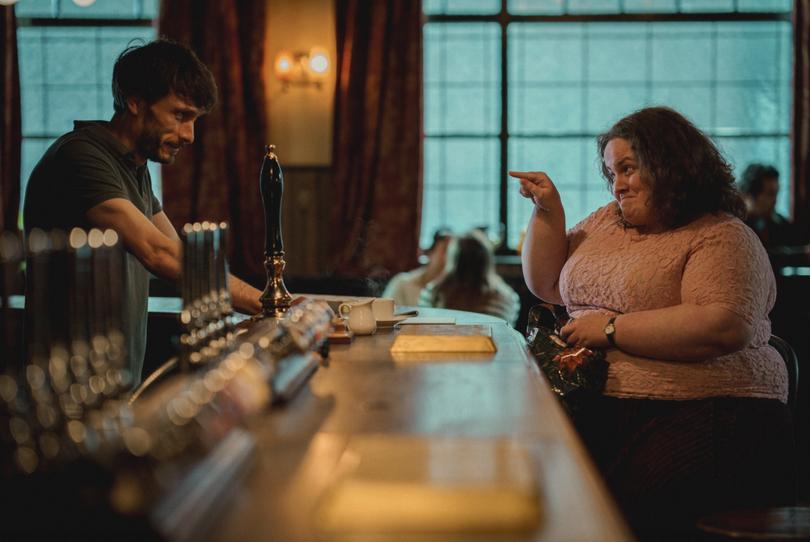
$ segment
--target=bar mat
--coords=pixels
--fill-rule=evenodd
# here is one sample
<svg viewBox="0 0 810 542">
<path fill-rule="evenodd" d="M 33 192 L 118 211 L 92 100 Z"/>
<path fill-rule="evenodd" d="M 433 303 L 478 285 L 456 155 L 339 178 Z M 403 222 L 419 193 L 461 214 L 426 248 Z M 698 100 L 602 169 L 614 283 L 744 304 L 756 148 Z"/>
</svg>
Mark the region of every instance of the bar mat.
<svg viewBox="0 0 810 542">
<path fill-rule="evenodd" d="M 536 528 L 541 518 L 540 494 L 536 468 L 531 457 L 518 442 L 505 438 L 487 438 L 430 436 L 365 435 L 352 438 L 339 462 L 336 481 L 326 493 L 319 504 L 316 517 L 321 530 L 336 532 L 375 533 L 429 533 L 523 531 Z"/>
<path fill-rule="evenodd" d="M 442 325 L 418 325 L 403 327 L 390 348 L 390 352 L 399 354 L 412 353 L 450 352 L 461 353 L 495 353 L 497 349 L 492 338 L 491 326 L 485 325 L 459 325 L 450 327 Z"/>
</svg>

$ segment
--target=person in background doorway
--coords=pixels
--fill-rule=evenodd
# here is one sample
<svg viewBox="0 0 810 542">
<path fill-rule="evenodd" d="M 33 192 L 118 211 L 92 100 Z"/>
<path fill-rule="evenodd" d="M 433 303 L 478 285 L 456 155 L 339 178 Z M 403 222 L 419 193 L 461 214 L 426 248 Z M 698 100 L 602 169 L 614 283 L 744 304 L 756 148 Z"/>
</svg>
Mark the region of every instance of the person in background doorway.
<svg viewBox="0 0 810 542">
<path fill-rule="evenodd" d="M 772 166 L 759 163 L 752 163 L 745 168 L 738 182 L 746 204 L 747 212 L 746 224 L 752 228 L 766 247 L 795 245 L 800 244 L 797 230 L 791 222 L 776 211 L 777 198 L 780 188 L 779 172 Z"/>
</svg>

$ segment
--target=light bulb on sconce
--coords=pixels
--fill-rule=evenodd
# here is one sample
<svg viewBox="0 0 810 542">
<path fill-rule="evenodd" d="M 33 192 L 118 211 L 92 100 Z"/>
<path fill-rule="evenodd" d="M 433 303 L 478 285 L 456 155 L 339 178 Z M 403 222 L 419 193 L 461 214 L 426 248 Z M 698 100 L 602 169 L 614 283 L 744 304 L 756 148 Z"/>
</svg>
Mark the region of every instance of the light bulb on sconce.
<svg viewBox="0 0 810 542">
<path fill-rule="evenodd" d="M 308 64 L 310 69 L 313 73 L 324 77 L 327 73 L 329 68 L 329 58 L 328 53 L 325 49 L 317 48 L 313 48 L 310 52 L 308 60 Z"/>
<path fill-rule="evenodd" d="M 292 72 L 293 68 L 294 60 L 291 54 L 285 51 L 281 51 L 277 56 L 275 62 L 275 72 L 277 76 L 282 79 L 288 74 Z"/>
<path fill-rule="evenodd" d="M 282 82 L 282 88 L 285 92 L 292 86 L 313 86 L 320 89 L 330 69 L 330 62 L 328 50 L 314 46 L 309 52 L 291 52 L 284 50 L 280 51 L 276 56 L 274 64 L 274 70 L 276 77 Z"/>
</svg>

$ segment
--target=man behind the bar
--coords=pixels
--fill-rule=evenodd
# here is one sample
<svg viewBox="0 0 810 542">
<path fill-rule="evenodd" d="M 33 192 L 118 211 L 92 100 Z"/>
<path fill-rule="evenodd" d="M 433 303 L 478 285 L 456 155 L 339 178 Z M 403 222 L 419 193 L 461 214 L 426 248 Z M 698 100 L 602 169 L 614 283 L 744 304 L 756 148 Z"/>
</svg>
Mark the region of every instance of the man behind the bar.
<svg viewBox="0 0 810 542">
<path fill-rule="evenodd" d="M 170 165 L 182 147 L 193 142 L 195 120 L 215 107 L 218 92 L 212 74 L 193 52 L 182 45 L 166 40 L 158 40 L 139 46 L 130 46 L 119 55 L 113 70 L 112 85 L 115 112 L 110 121 L 76 121 L 73 130 L 54 142 L 33 170 L 27 186 L 24 208 L 24 224 L 27 235 L 33 228 L 69 230 L 74 227 L 114 229 L 127 249 L 120 279 L 124 312 L 122 324 L 130 370 L 135 383 L 140 381 L 145 349 L 149 274 L 173 281 L 179 280 L 181 273 L 181 245 L 178 235 L 153 192 L 146 160 Z M 246 314 L 260 311 L 259 291 L 234 277 L 229 278 L 234 307 Z"/>
</svg>

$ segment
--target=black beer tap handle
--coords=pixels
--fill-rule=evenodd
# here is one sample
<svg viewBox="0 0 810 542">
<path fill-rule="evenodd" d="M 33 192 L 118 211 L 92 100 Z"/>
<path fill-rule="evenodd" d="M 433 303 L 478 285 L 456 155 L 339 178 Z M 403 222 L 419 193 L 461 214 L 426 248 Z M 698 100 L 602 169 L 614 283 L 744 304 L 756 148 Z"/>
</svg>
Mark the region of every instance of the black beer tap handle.
<svg viewBox="0 0 810 542">
<path fill-rule="evenodd" d="M 265 257 L 284 254 L 282 237 L 281 220 L 281 208 L 283 192 L 283 174 L 276 155 L 274 154 L 275 145 L 266 145 L 265 153 L 260 172 L 260 187 L 265 217 Z"/>
<path fill-rule="evenodd" d="M 285 264 L 282 236 L 281 219 L 283 187 L 283 177 L 280 165 L 273 145 L 267 145 L 265 149 L 265 155 L 263 159 L 260 174 L 260 189 L 265 215 L 265 257 L 264 264 L 267 274 L 267 284 L 259 299 L 262 306 L 262 317 L 280 318 L 291 305 L 292 299 L 283 282 L 283 272 Z"/>
</svg>

